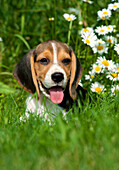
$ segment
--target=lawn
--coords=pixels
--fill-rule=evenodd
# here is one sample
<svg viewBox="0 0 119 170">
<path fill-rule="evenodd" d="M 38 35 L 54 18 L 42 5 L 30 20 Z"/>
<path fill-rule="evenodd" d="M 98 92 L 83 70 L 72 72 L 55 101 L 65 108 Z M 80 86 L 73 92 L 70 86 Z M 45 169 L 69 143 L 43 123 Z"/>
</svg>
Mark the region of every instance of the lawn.
<svg viewBox="0 0 119 170">
<path fill-rule="evenodd" d="M 116 96 L 113 101 L 110 97 L 104 99 L 98 98 L 92 106 L 86 103 L 79 114 L 77 109 L 75 107 L 75 113 L 68 119 L 68 123 L 64 121 L 60 115 L 56 117 L 55 124 L 51 125 L 47 122 L 43 122 L 37 117 L 30 116 L 29 120 L 24 123 L 19 121 L 19 117 L 24 110 L 24 93 L 18 100 L 18 97 L 21 93 L 16 96 L 7 96 L 3 99 L 1 105 L 2 113 L 0 121 L 0 168 L 3 169 L 36 169 L 79 169 L 83 170 L 88 169 L 108 169 L 110 170 L 115 169 L 119 169 L 118 156 L 119 158 L 119 128 L 118 124 L 119 120 L 119 95 Z M 13 99 L 13 97 L 17 100 L 17 106 Z"/>
<path fill-rule="evenodd" d="M 92 169 L 97 170 L 118 170 L 119 168 L 119 84 L 119 37 L 119 5 L 114 3 L 118 1 L 111 2 L 110 0 L 85 2 L 76 0 L 53 0 L 49 1 L 33 0 L 29 1 L 25 0 L 18 1 L 2 0 L 0 8 L 0 67 L 0 170 L 25 170 L 30 169 L 37 170 L 42 169 L 47 170 L 73 169 L 88 170 Z M 25 111 L 25 103 L 28 93 L 21 89 L 12 75 L 15 66 L 29 50 L 34 48 L 40 43 L 49 39 L 53 39 L 68 43 L 73 49 L 82 64 L 83 70 L 83 75 L 81 79 L 82 86 L 88 91 L 88 94 L 91 98 L 91 102 L 85 101 L 79 112 L 78 106 L 76 107 L 74 102 L 73 108 L 67 115 L 67 120 L 62 119 L 62 113 L 55 117 L 53 122 L 50 126 L 47 121 L 45 122 L 37 116 L 32 113 L 29 118 L 24 121 L 20 121 L 20 117 L 24 115 Z M 76 17 L 74 20 L 70 21 L 63 16 L 65 13 L 72 14 Z M 85 31 L 91 32 L 92 37 Z M 110 11 L 101 11 L 108 8 Z M 112 3 L 114 7 L 108 5 Z M 104 31 L 99 31 L 100 27 Z"/>
</svg>

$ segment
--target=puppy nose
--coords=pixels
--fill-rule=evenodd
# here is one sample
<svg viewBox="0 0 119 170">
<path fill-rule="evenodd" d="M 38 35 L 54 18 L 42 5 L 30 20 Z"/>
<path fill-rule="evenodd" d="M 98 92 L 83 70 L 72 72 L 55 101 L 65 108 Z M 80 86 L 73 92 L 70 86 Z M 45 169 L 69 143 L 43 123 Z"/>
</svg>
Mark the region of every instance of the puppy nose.
<svg viewBox="0 0 119 170">
<path fill-rule="evenodd" d="M 52 74 L 51 77 L 53 81 L 57 83 L 61 82 L 64 78 L 64 75 L 61 73 L 57 73 L 59 72 Z"/>
</svg>

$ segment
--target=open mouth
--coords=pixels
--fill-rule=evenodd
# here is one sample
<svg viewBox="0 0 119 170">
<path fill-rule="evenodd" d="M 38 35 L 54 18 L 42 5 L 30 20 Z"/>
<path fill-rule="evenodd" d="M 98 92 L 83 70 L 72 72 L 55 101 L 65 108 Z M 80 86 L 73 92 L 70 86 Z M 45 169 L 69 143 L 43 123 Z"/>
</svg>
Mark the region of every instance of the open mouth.
<svg viewBox="0 0 119 170">
<path fill-rule="evenodd" d="M 42 82 L 41 83 L 43 90 L 44 92 L 45 90 L 45 92 L 50 98 L 52 102 L 56 104 L 60 104 L 63 100 L 64 96 L 63 89 L 61 86 L 54 86 L 48 89 L 44 86 Z"/>
</svg>

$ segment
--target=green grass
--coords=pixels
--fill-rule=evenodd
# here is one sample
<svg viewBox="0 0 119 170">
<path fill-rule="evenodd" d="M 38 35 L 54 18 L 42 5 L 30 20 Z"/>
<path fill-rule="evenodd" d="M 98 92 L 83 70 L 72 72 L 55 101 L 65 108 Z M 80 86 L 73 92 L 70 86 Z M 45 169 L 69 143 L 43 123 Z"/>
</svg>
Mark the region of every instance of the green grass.
<svg viewBox="0 0 119 170">
<path fill-rule="evenodd" d="M 104 23 L 101 21 L 97 22 L 97 11 L 107 7 L 111 0 L 98 1 L 94 0 L 94 4 L 90 5 L 78 0 L 47 0 L 43 1 L 39 0 L 22 0 L 20 1 L 2 0 L 0 7 L 0 36 L 3 40 L 0 44 L 0 170 L 37 170 L 41 169 L 46 170 L 72 170 L 76 169 L 85 170 L 119 170 L 119 96 L 118 92 L 114 97 L 110 94 L 105 94 L 102 96 L 91 94 L 92 100 L 90 104 L 87 101 L 81 109 L 80 113 L 78 112 L 78 108 L 74 106 L 74 113 L 71 113 L 68 117 L 68 124 L 63 120 L 61 115 L 57 116 L 55 120 L 55 124 L 50 126 L 48 122 L 44 122 L 40 119 L 31 115 L 29 119 L 25 123 L 20 121 L 20 116 L 24 114 L 25 110 L 25 103 L 28 93 L 21 89 L 12 75 L 15 66 L 28 51 L 31 48 L 35 48 L 40 43 L 47 40 L 52 39 L 58 40 L 67 43 L 68 41 L 69 23 L 63 18 L 63 14 L 68 11 L 69 7 L 79 8 L 79 14 L 73 23 L 71 33 L 70 44 L 80 60 L 84 71 L 82 78 L 84 84 L 90 91 L 90 87 L 83 77 L 87 74 L 91 65 L 97 60 L 97 54 L 92 53 L 92 50 L 83 43 L 78 33 L 84 26 L 95 27 Z M 117 64 L 119 60 L 117 53 L 110 49 L 106 57 L 114 60 Z M 119 33 L 119 28 L 118 11 L 112 21 L 108 21 L 108 24 L 117 24 L 117 30 L 114 34 Z M 78 19 L 83 20 L 85 25 L 78 25 Z M 54 16 L 55 20 L 51 22 L 47 19 Z M 110 89 L 110 83 L 106 81 L 106 82 Z"/>
<path fill-rule="evenodd" d="M 37 116 L 36 119 L 31 115 L 30 119 L 25 122 L 20 122 L 19 118 L 21 114 L 25 109 L 24 104 L 25 94 L 21 93 L 14 96 L 9 96 L 2 98 L 0 107 L 2 111 L 0 119 L 0 169 L 25 169 L 23 170 L 32 169 L 73 169 L 79 169 L 83 170 L 88 169 L 88 170 L 93 169 L 98 170 L 96 169 L 104 170 L 108 169 L 110 170 L 115 169 L 115 170 L 119 169 L 118 157 L 119 155 L 119 128 L 118 124 L 119 120 L 119 93 L 113 100 L 109 96 L 107 100 L 105 97 L 103 99 L 98 97 L 96 101 L 91 105 L 85 104 L 79 114 L 75 107 L 75 112 L 69 119 L 68 123 L 65 122 L 60 115 L 55 119 L 55 125 L 50 126 L 47 122 L 45 123 L 40 119 Z"/>
</svg>

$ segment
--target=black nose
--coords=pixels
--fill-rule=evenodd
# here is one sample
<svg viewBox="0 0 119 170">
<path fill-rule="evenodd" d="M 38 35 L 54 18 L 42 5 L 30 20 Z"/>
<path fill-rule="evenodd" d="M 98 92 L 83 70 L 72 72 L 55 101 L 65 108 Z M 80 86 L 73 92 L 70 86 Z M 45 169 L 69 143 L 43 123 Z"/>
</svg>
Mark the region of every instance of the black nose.
<svg viewBox="0 0 119 170">
<path fill-rule="evenodd" d="M 51 77 L 54 82 L 57 83 L 61 82 L 64 78 L 64 75 L 61 73 L 57 73 L 59 72 L 52 74 Z"/>
</svg>

